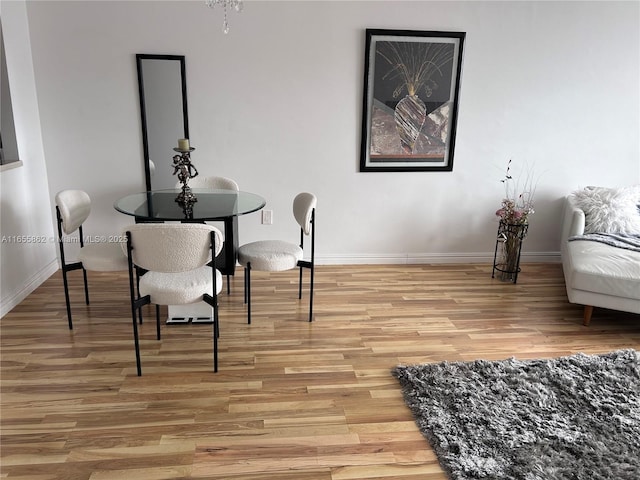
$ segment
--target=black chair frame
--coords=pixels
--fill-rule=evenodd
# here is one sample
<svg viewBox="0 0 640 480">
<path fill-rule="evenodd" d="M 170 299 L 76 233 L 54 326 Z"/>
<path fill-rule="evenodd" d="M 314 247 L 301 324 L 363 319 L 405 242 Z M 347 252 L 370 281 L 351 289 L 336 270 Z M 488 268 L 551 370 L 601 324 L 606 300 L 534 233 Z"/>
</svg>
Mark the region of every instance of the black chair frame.
<svg viewBox="0 0 640 480">
<path fill-rule="evenodd" d="M 83 265 L 80 261 L 68 264 L 66 262 L 64 248 L 64 236 L 62 226 L 63 221 L 60 212 L 59 207 L 56 206 L 57 225 L 58 233 L 58 239 L 61 261 L 61 266 L 63 278 L 68 324 L 70 331 L 73 327 L 67 273 L 75 270 L 82 269 L 83 275 L 85 298 L 86 305 L 90 305 L 87 277 L 87 272 Z M 84 247 L 84 238 L 82 224 L 77 228 L 80 247 Z"/>
<path fill-rule="evenodd" d="M 132 244 L 131 234 L 128 230 L 126 233 L 127 241 L 127 250 L 132 319 L 137 371 L 138 376 L 142 376 L 141 365 L 139 335 L 137 317 L 143 306 L 151 304 L 150 295 L 139 296 L 139 273 L 144 270 L 133 264 L 132 255 L 134 248 Z M 218 346 L 219 328 L 217 288 L 217 277 L 215 267 L 211 261 L 207 266 L 211 266 L 213 286 L 213 297 L 207 293 L 203 293 L 203 301 L 212 307 L 214 312 L 213 325 L 213 354 L 214 372 L 218 372 Z M 160 309 L 158 304 L 156 304 L 156 334 L 157 340 L 161 340 L 160 315 Z M 211 232 L 211 246 L 212 258 L 215 258 L 216 245 L 215 236 L 215 232 Z M 138 294 L 136 297 L 134 286 L 134 271 L 136 271 L 136 283 L 138 286 Z M 142 323 L 141 312 L 140 314 L 140 323 Z"/>
<path fill-rule="evenodd" d="M 303 271 L 304 267 L 310 270 L 309 307 L 309 322 L 313 321 L 313 294 L 314 290 L 315 254 L 315 207 L 311 213 L 311 230 L 310 234 L 311 238 L 311 249 L 310 260 L 300 260 L 296 263 L 299 268 L 299 281 L 298 298 L 302 300 L 302 291 Z M 244 284 L 244 301 L 247 305 L 248 324 L 251 324 L 251 292 L 250 288 L 251 282 L 250 278 L 251 274 L 251 265 L 249 261 L 245 267 Z M 301 227 L 300 232 L 300 247 L 304 252 L 304 231 Z"/>
</svg>

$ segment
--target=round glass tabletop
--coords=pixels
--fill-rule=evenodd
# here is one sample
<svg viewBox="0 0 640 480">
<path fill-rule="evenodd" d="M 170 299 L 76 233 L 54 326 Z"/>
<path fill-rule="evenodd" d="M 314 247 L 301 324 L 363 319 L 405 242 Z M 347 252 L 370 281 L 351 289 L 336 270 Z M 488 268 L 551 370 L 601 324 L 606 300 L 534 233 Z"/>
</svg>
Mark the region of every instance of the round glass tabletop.
<svg viewBox="0 0 640 480">
<path fill-rule="evenodd" d="M 183 205 L 175 200 L 182 189 L 171 189 L 167 190 L 149 191 L 132 194 L 115 201 L 114 208 L 119 212 L 136 217 L 141 220 L 167 221 L 188 219 L 192 221 L 222 220 L 226 218 L 243 215 L 260 210 L 265 206 L 267 200 L 256 194 L 241 191 L 206 189 L 192 189 L 197 200 L 189 206 L 191 211 L 187 214 Z"/>
</svg>

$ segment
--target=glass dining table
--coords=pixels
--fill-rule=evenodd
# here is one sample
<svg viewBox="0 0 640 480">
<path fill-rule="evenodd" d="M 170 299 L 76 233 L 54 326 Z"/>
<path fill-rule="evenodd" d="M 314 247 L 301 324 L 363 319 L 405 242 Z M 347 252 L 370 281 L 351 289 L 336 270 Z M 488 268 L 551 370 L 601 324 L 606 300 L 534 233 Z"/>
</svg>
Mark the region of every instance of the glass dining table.
<svg viewBox="0 0 640 480">
<path fill-rule="evenodd" d="M 265 206 L 267 200 L 256 194 L 242 191 L 207 189 L 191 189 L 197 200 L 186 207 L 175 200 L 182 189 L 170 189 L 135 193 L 121 198 L 114 203 L 114 207 L 117 211 L 134 217 L 136 223 L 173 221 L 192 222 L 220 221 L 224 223 L 224 244 L 222 252 L 216 259 L 216 267 L 223 275 L 234 276 L 237 257 L 238 241 L 238 216 L 258 211 Z M 212 322 L 211 307 L 203 302 L 194 304 L 169 306 L 167 323 L 208 323 Z M 228 293 L 230 288 L 228 283 L 227 288 Z"/>
<path fill-rule="evenodd" d="M 237 256 L 238 242 L 238 217 L 247 214 L 258 211 L 265 206 L 267 200 L 256 194 L 242 191 L 205 189 L 191 189 L 197 200 L 187 210 L 175 200 L 181 189 L 169 189 L 165 190 L 149 191 L 131 194 L 117 200 L 114 204 L 114 208 L 121 213 L 134 217 L 136 223 L 173 221 L 190 222 L 220 221 L 224 223 L 224 232 L 225 240 L 222 252 L 216 260 L 216 265 L 223 275 L 234 275 Z"/>
</svg>

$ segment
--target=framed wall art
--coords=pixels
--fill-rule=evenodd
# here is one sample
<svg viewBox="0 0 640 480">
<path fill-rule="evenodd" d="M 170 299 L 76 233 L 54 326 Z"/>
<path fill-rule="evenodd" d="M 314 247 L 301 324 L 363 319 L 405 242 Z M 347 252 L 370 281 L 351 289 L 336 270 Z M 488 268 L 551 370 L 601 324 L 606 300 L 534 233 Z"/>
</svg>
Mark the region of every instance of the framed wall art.
<svg viewBox="0 0 640 480">
<path fill-rule="evenodd" d="M 464 40 L 465 32 L 448 32 L 366 29 L 366 42 L 360 171 L 452 171 Z"/>
</svg>

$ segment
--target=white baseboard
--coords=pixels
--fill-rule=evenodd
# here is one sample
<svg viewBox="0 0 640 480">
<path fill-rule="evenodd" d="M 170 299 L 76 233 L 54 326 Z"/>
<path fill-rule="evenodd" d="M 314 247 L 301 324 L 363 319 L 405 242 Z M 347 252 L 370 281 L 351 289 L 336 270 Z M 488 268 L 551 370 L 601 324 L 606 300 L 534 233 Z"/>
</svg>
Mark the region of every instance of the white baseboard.
<svg viewBox="0 0 640 480">
<path fill-rule="evenodd" d="M 6 298 L 2 298 L 0 302 L 0 318 L 4 316 L 22 301 L 39 286 L 43 283 L 59 269 L 58 259 L 54 259 L 40 271 L 33 275 L 18 292 L 13 293 Z"/>
<path fill-rule="evenodd" d="M 461 264 L 466 263 L 485 263 L 491 265 L 493 262 L 493 253 L 447 253 L 445 254 L 396 254 L 368 255 L 364 254 L 354 255 L 316 255 L 316 264 L 321 265 L 375 264 L 430 264 L 457 263 Z M 521 256 L 521 263 L 560 263 L 560 252 L 537 252 L 527 253 L 523 252 Z"/>
</svg>

